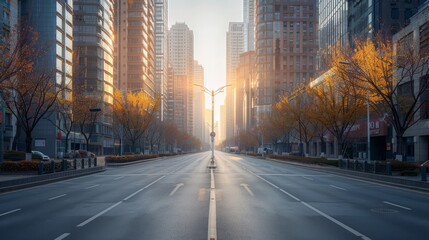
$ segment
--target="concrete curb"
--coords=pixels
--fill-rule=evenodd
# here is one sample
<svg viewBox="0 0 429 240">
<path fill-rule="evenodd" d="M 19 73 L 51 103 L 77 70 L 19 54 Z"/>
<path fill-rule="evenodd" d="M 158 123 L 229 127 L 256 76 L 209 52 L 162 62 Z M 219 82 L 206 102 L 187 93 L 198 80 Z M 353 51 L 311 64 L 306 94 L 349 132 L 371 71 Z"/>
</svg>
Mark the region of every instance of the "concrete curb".
<svg viewBox="0 0 429 240">
<path fill-rule="evenodd" d="M 158 158 L 153 158 L 141 160 L 134 161 L 130 162 L 122 163 L 109 163 L 107 162 L 105 163 L 106 167 L 118 167 L 131 165 L 136 164 L 148 162 L 152 161 L 159 160 L 166 158 L 167 157 L 156 157 Z"/>
<path fill-rule="evenodd" d="M 105 167 L 92 167 L 92 168 L 73 170 L 63 172 L 59 172 L 31 177 L 27 177 L 23 178 L 0 182 L 0 193 L 5 192 L 17 190 L 32 187 L 42 185 L 50 183 L 67 179 L 74 178 L 97 173 L 105 171 Z"/>
</svg>

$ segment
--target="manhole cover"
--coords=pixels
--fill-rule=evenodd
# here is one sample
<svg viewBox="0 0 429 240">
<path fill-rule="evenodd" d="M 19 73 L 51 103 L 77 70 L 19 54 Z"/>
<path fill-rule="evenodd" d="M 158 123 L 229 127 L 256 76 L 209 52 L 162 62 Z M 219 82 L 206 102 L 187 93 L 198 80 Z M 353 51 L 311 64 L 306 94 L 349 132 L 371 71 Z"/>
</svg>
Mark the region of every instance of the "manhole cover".
<svg viewBox="0 0 429 240">
<path fill-rule="evenodd" d="M 377 213 L 386 214 L 397 213 L 398 211 L 393 209 L 383 208 L 374 208 L 376 209 L 371 209 L 371 211 Z"/>
</svg>

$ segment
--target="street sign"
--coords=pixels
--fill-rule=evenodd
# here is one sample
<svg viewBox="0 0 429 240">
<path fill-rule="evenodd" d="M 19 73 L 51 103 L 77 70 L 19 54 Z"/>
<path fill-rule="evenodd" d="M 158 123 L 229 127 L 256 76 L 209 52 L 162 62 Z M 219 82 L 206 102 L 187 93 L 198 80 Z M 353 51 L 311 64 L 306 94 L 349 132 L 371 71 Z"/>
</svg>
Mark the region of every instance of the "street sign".
<svg viewBox="0 0 429 240">
<path fill-rule="evenodd" d="M 215 132 L 211 132 L 210 135 L 211 137 L 215 137 L 216 135 L 216 133 Z"/>
</svg>

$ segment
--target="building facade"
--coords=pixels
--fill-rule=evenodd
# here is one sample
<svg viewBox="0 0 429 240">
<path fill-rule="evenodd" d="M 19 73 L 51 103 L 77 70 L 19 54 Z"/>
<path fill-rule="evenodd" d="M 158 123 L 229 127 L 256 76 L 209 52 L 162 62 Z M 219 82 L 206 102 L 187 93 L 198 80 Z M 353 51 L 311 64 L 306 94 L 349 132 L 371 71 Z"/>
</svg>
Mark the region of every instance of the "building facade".
<svg viewBox="0 0 429 240">
<path fill-rule="evenodd" d="M 236 81 L 236 75 L 237 67 L 240 61 L 240 54 L 243 53 L 244 48 L 243 43 L 243 23 L 239 22 L 230 22 L 229 25 L 229 31 L 227 32 L 226 43 L 226 84 L 230 86 L 226 88 L 226 102 L 228 103 L 226 106 L 226 136 L 225 136 L 228 141 L 232 140 L 237 134 L 236 117 L 237 113 L 235 108 L 237 88 Z M 228 144 L 233 144 L 233 142 L 229 142 Z"/>
<path fill-rule="evenodd" d="M 168 0 L 155 0 L 155 93 L 161 100 L 159 113 L 160 113 L 159 119 L 163 122 L 166 117 L 167 113 L 167 109 L 168 73 L 168 40 L 167 36 L 168 32 Z"/>
<path fill-rule="evenodd" d="M 0 0 L 0 14 L 4 17 L 0 17 L 0 44 L 5 44 L 9 41 L 13 41 L 15 36 L 11 36 L 11 33 L 18 22 L 18 11 L 19 7 L 18 0 Z M 10 111 L 6 107 L 1 98 L 0 97 L 0 110 L 1 114 L 0 119 L 1 124 L 0 125 L 1 128 L 0 137 L 3 138 L 0 147 L 0 151 L 12 149 L 13 138 L 16 133 L 16 119 Z M 7 51 L 12 49 L 4 49 Z"/>
<path fill-rule="evenodd" d="M 74 13 L 73 40 L 75 54 L 74 59 L 75 64 L 74 69 L 73 88 L 81 94 L 92 96 L 99 101 L 98 106 L 101 112 L 97 113 L 94 132 L 91 136 L 89 150 L 99 154 L 112 154 L 114 150 L 113 131 L 112 127 L 113 121 L 112 113 L 114 84 L 113 81 L 113 68 L 114 12 L 113 0 L 90 1 L 78 0 L 74 0 Z"/>
<path fill-rule="evenodd" d="M 323 60 L 323 55 L 328 53 L 330 47 L 336 47 L 337 44 L 341 47 L 347 46 L 349 38 L 348 37 L 348 30 L 347 26 L 348 22 L 348 0 L 319 0 L 319 27 L 318 31 L 319 37 L 319 51 L 318 56 L 320 60 Z M 319 61 L 318 66 L 319 70 L 326 70 L 328 64 L 323 61 Z"/>
<path fill-rule="evenodd" d="M 167 73 L 167 91 L 166 95 L 167 109 L 166 120 L 171 123 L 174 123 L 174 72 L 173 68 L 169 65 L 168 64 Z"/>
<path fill-rule="evenodd" d="M 138 0 L 134 1 L 124 0 L 117 0 L 115 6 L 115 30 L 116 34 L 115 43 L 115 73 L 114 81 L 116 88 L 122 91 L 143 91 L 150 96 L 155 97 L 155 35 L 154 10 L 155 6 L 153 0 Z"/>
<path fill-rule="evenodd" d="M 297 87 L 309 82 L 315 75 L 316 71 L 316 54 L 318 50 L 318 8 L 317 10 L 318 1 L 314 0 L 295 1 L 289 0 L 281 1 L 258 1 L 256 4 L 256 31 L 255 48 L 257 61 L 256 104 L 256 113 L 258 116 L 269 113 L 272 105 L 279 99 L 279 96 L 292 92 Z"/>
<path fill-rule="evenodd" d="M 193 92 L 194 100 L 193 108 L 194 116 L 194 125 L 193 132 L 195 137 L 201 140 L 203 144 L 205 139 L 204 137 L 205 125 L 205 94 L 200 87 L 194 87 L 194 94 Z M 194 61 L 194 83 L 200 86 L 204 86 L 204 70 L 203 66 L 198 63 L 198 61 Z"/>
<path fill-rule="evenodd" d="M 174 72 L 174 86 L 173 90 L 174 94 L 174 122 L 180 131 L 186 132 L 189 134 L 193 135 L 193 122 L 194 118 L 193 109 L 193 94 L 194 84 L 193 77 L 194 73 L 193 69 L 194 63 L 194 40 L 193 33 L 185 23 L 175 23 L 170 29 L 168 34 L 169 50 L 168 54 L 169 58 L 169 62 Z"/>
<path fill-rule="evenodd" d="M 427 63 L 429 56 L 429 1 L 425 1 L 427 2 L 421 6 L 419 10 L 414 16 L 410 18 L 410 22 L 408 26 L 403 29 L 393 36 L 394 48 L 397 49 L 402 42 L 411 42 L 414 50 L 426 61 L 425 67 L 418 71 L 418 75 L 413 76 L 416 92 L 429 81 L 429 66 Z M 404 142 L 406 145 L 403 160 L 422 162 L 429 160 L 429 130 L 428 126 L 429 122 L 429 90 L 426 90 L 418 104 L 422 105 L 420 109 L 417 113 L 414 120 L 417 120 L 417 123 L 407 130 L 404 135 Z M 396 144 L 394 141 L 392 144 Z"/>
<path fill-rule="evenodd" d="M 244 52 L 251 51 L 255 50 L 255 0 L 243 0 L 243 48 Z"/>
<path fill-rule="evenodd" d="M 39 36 L 38 43 L 42 46 L 49 46 L 44 55 L 35 62 L 35 67 L 44 70 L 52 69 L 55 75 L 54 80 L 58 85 L 69 86 L 72 84 L 73 64 L 73 53 L 74 49 L 73 42 L 73 3 L 69 0 L 43 1 L 22 0 L 18 6 L 18 14 Z M 33 149 L 40 151 L 51 157 L 60 157 L 64 150 L 64 144 L 62 137 L 59 139 L 59 131 L 55 125 L 60 120 L 57 114 L 50 114 L 47 119 L 42 119 L 35 128 L 33 132 L 34 139 L 32 144 Z M 25 149 L 25 134 L 20 133 L 18 137 L 17 148 L 23 150 Z M 71 99 L 70 89 L 65 91 L 62 97 L 67 99 Z"/>
<path fill-rule="evenodd" d="M 354 1 L 356 0 L 348 0 L 348 19 L 349 43 L 353 43 L 353 38 L 363 38 L 372 37 L 374 33 L 378 33 L 385 37 L 390 38 L 402 28 L 409 24 L 410 17 L 417 12 L 418 7 L 421 1 L 419 0 L 400 0 L 396 1 L 370 0 Z"/>
<path fill-rule="evenodd" d="M 254 112 L 255 100 L 255 92 L 256 74 L 257 74 L 255 66 L 256 66 L 256 56 L 254 51 L 248 51 L 240 55 L 240 63 L 237 69 L 237 99 L 236 103 L 237 115 L 237 126 L 238 132 L 243 131 L 250 131 L 255 125 L 255 116 Z"/>
</svg>

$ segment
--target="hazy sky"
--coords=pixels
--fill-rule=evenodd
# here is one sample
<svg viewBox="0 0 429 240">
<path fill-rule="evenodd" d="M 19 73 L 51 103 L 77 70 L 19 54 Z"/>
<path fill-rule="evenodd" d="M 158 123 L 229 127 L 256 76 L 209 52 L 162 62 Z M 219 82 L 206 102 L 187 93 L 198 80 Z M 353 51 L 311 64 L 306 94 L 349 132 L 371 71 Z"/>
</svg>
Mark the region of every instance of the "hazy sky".
<svg viewBox="0 0 429 240">
<path fill-rule="evenodd" d="M 185 22 L 194 33 L 194 58 L 204 67 L 205 75 L 205 84 L 208 89 L 216 89 L 226 84 L 226 34 L 229 22 L 242 21 L 242 0 L 169 0 L 169 26 L 173 25 L 177 22 Z M 215 118 L 219 120 L 219 104 L 224 101 L 224 95 L 219 95 L 215 100 Z M 210 100 L 206 94 L 206 106 L 210 106 Z"/>
</svg>

